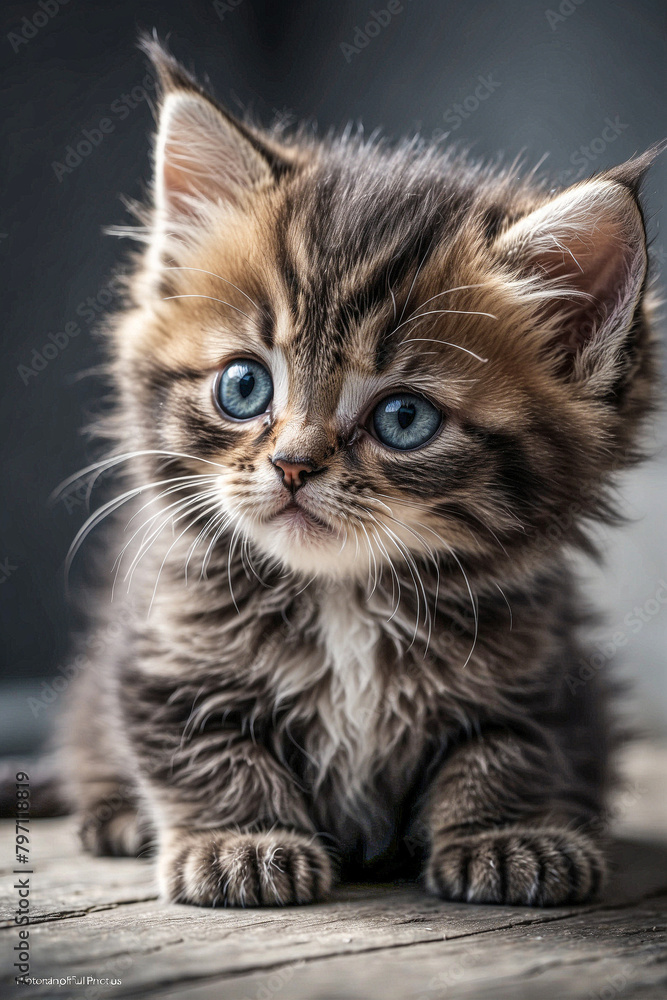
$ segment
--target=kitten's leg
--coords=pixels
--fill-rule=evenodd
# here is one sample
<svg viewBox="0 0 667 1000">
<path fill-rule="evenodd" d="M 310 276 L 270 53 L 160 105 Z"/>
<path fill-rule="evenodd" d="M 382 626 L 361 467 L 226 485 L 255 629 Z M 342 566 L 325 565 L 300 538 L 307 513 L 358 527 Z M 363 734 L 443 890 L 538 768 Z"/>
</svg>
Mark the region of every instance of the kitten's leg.
<svg viewBox="0 0 667 1000">
<path fill-rule="evenodd" d="M 233 728 L 226 713 L 227 725 L 208 727 L 191 724 L 191 712 L 200 686 L 163 681 L 127 673 L 121 686 L 124 718 L 147 808 L 157 831 L 158 855 L 157 862 L 158 882 L 163 899 L 200 905 L 281 905 L 312 902 L 326 897 L 332 884 L 332 862 L 317 837 L 301 788 L 266 746 Z"/>
<path fill-rule="evenodd" d="M 57 738 L 62 793 L 77 817 L 79 834 L 84 849 L 96 855 L 137 856 L 150 849 L 151 829 L 139 813 L 135 786 L 128 776 L 132 773 L 130 762 L 122 759 L 119 752 L 120 736 L 113 724 L 113 714 L 105 686 L 106 672 L 92 664 L 74 680 L 64 715 L 60 722 Z"/>
<path fill-rule="evenodd" d="M 153 814 L 158 816 L 158 882 L 163 900 L 212 906 L 221 905 L 244 906 L 306 904 L 327 897 L 332 883 L 331 860 L 316 836 L 297 787 L 265 748 L 244 739 L 219 748 L 214 768 L 193 773 L 186 760 L 197 760 L 196 738 L 174 761 L 169 785 L 158 783 L 154 771 L 149 792 Z"/>
<path fill-rule="evenodd" d="M 136 857 L 149 851 L 151 843 L 149 825 L 141 819 L 134 792 L 118 778 L 112 777 L 105 779 L 99 778 L 82 788 L 81 801 L 78 809 L 79 835 L 84 849 L 97 856 L 127 856 Z"/>
<path fill-rule="evenodd" d="M 566 783 L 558 779 L 558 763 L 518 737 L 503 733 L 481 737 L 461 746 L 446 760 L 432 787 L 425 820 L 431 847 L 426 872 L 427 888 L 446 899 L 471 902 L 543 906 L 585 901 L 595 896 L 603 882 L 606 864 L 596 834 L 576 827 L 582 813 L 572 804 L 569 808 L 564 791 Z"/>
</svg>

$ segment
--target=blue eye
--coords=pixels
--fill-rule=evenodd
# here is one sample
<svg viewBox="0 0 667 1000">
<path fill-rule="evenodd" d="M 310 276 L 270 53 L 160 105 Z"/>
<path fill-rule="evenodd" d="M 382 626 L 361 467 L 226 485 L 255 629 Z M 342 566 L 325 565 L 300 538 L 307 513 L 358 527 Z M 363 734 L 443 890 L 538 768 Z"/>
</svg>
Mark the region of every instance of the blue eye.
<svg viewBox="0 0 667 1000">
<path fill-rule="evenodd" d="M 240 359 L 229 363 L 222 372 L 216 386 L 217 399 L 222 410 L 228 415 L 237 420 L 246 420 L 264 413 L 268 407 L 273 395 L 273 385 L 271 376 L 266 368 L 256 360 Z"/>
<path fill-rule="evenodd" d="M 373 425 L 377 438 L 384 444 L 391 448 L 402 450 L 416 449 L 430 440 L 439 428 L 442 420 L 442 414 L 436 407 L 422 397 L 406 393 L 390 396 L 378 403 L 373 412 Z"/>
</svg>

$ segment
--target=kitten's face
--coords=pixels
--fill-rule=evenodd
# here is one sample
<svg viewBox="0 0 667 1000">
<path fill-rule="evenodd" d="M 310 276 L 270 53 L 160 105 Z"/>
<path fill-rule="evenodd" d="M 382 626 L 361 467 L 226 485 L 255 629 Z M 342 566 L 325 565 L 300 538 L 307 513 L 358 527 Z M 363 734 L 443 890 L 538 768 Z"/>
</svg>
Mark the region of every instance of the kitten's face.
<svg viewBox="0 0 667 1000">
<path fill-rule="evenodd" d="M 135 394 L 146 447 L 180 454 L 179 471 L 209 474 L 218 522 L 256 551 L 302 573 L 364 578 L 391 560 L 407 562 L 434 554 L 489 558 L 514 541 L 536 539 L 596 482 L 611 446 L 612 416 L 604 414 L 599 397 L 619 375 L 593 367 L 593 339 L 616 309 L 626 327 L 636 306 L 644 271 L 644 238 L 638 211 L 621 185 L 600 184 L 592 199 L 574 195 L 542 219 L 544 196 L 519 193 L 453 169 L 449 178 L 433 160 L 423 165 L 403 153 L 385 157 L 368 150 L 286 152 L 291 168 L 271 176 L 241 136 L 221 140 L 241 143 L 238 164 L 254 176 L 246 185 L 222 179 L 201 210 L 202 191 L 183 193 L 183 174 L 173 177 L 191 143 L 193 106 L 173 104 L 163 131 L 163 204 L 141 308 L 120 348 L 126 389 Z M 565 269 L 561 233 L 554 266 L 551 232 L 565 216 L 571 255 L 583 263 L 584 282 Z M 548 285 L 525 277 L 546 268 L 573 290 L 566 300 L 548 298 Z M 598 277 L 621 228 L 629 245 L 604 281 Z M 191 118 L 188 143 L 173 138 L 183 108 Z M 587 236 L 606 227 L 610 230 L 601 248 L 591 248 Z M 532 233 L 536 256 L 516 267 Z M 622 280 L 628 290 L 624 300 L 616 286 Z M 584 306 L 595 295 L 597 312 Z M 585 230 L 572 233 L 573 218 Z"/>
<path fill-rule="evenodd" d="M 217 482 L 220 504 L 261 552 L 277 557 L 287 566 L 310 573 L 367 575 L 376 561 L 453 546 L 470 552 L 487 546 L 494 532 L 517 525 L 518 517 L 506 471 L 514 442 L 530 405 L 530 383 L 522 377 L 528 347 L 507 336 L 516 315 L 493 275 L 484 275 L 454 247 L 455 268 L 444 251 L 428 255 L 416 237 L 402 279 L 396 265 L 397 238 L 380 247 L 373 232 L 392 225 L 385 208 L 373 221 L 367 253 L 349 259 L 343 248 L 336 259 L 304 230 L 302 217 L 296 212 L 280 235 L 270 227 L 271 211 L 253 224 L 240 217 L 233 248 L 216 238 L 169 275 L 169 298 L 154 307 L 159 320 L 144 349 L 160 373 L 160 406 L 150 403 L 160 429 L 158 446 L 221 464 Z M 482 440 L 481 429 L 508 436 L 502 446 Z M 297 473 L 284 469 L 285 460 L 310 467 Z M 215 474 L 215 467 L 201 463 L 201 472 Z"/>
</svg>

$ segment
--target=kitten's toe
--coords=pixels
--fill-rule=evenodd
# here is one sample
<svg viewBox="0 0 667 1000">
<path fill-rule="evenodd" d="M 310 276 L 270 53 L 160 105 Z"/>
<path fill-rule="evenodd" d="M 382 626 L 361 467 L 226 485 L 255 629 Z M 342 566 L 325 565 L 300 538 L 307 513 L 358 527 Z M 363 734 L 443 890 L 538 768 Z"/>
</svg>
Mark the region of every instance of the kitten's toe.
<svg viewBox="0 0 667 1000">
<path fill-rule="evenodd" d="M 80 821 L 79 834 L 84 850 L 98 856 L 125 856 L 136 857 L 150 850 L 150 840 L 146 828 L 140 823 L 137 810 L 128 805 L 113 810 L 104 802 L 82 814 Z"/>
<path fill-rule="evenodd" d="M 270 833 L 241 833 L 225 830 L 198 831 L 194 832 L 179 830 L 173 832 L 158 858 L 158 876 L 162 898 L 167 901 L 188 903 L 205 906 L 276 906 L 311 903 L 325 898 L 331 889 L 332 879 L 331 863 L 325 850 L 312 838 L 292 831 L 276 830 Z"/>
<path fill-rule="evenodd" d="M 435 836 L 426 874 L 427 885 L 430 891 L 446 899 L 466 902 L 545 906 L 587 901 L 595 896 L 601 887 L 605 872 L 604 856 L 595 843 L 585 835 L 571 831 L 554 829 L 513 829 L 493 831 L 457 838 L 449 837 L 440 840 Z"/>
</svg>

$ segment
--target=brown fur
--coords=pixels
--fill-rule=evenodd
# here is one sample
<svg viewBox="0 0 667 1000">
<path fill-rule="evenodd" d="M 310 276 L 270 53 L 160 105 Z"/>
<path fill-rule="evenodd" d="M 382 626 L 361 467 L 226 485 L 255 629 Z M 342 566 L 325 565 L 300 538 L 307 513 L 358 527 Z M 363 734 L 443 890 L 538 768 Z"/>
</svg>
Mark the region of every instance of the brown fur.
<svg viewBox="0 0 667 1000">
<path fill-rule="evenodd" d="M 604 876 L 601 829 L 611 736 L 603 681 L 572 686 L 570 670 L 586 652 L 578 636 L 584 617 L 567 558 L 568 548 L 588 548 L 586 521 L 613 516 L 607 492 L 615 472 L 637 460 L 637 430 L 652 398 L 653 362 L 644 302 L 646 247 L 637 189 L 650 155 L 556 196 L 532 178 L 487 169 L 414 142 L 393 148 L 348 137 L 324 142 L 256 130 L 232 121 L 164 51 L 149 43 L 164 89 L 157 150 L 155 207 L 147 217 L 149 245 L 130 284 L 128 309 L 109 328 L 116 407 L 104 427 L 126 476 L 133 519 L 113 553 L 125 545 L 117 590 L 129 568 L 132 576 L 122 630 L 78 685 L 67 727 L 69 794 L 82 818 L 85 847 L 102 853 L 135 852 L 154 839 L 163 897 L 211 906 L 304 903 L 327 895 L 334 859 L 338 873 L 407 871 L 423 857 L 428 889 L 452 899 L 544 905 L 591 898 Z M 374 436 L 367 419 L 375 402 L 400 388 L 427 398 L 444 413 L 442 431 L 416 451 L 389 451 Z M 257 357 L 272 370 L 275 397 L 265 417 L 241 423 L 225 420 L 213 401 L 214 380 L 230 359 Z M 290 498 L 270 459 L 281 453 L 313 469 L 294 500 L 308 512 L 287 523 L 281 512 Z"/>
</svg>

